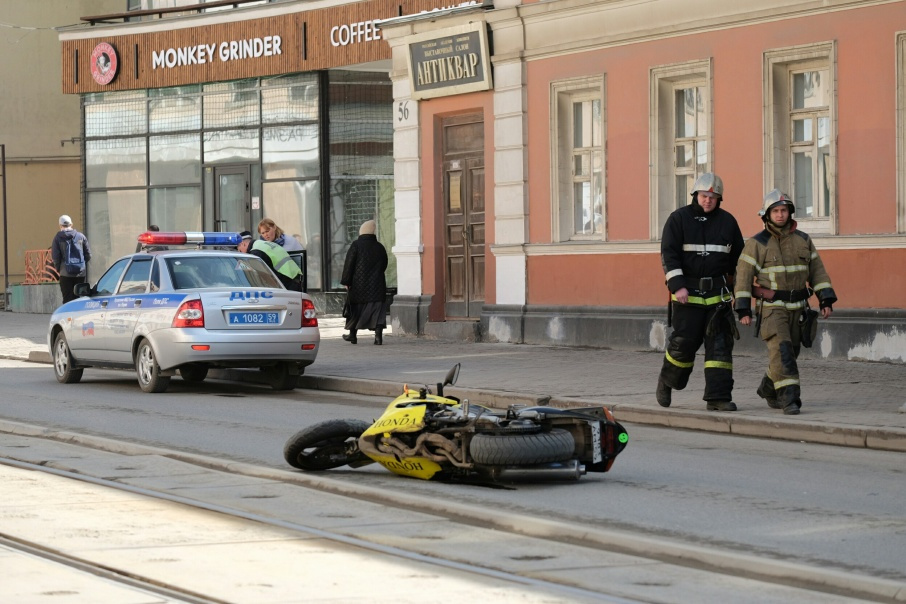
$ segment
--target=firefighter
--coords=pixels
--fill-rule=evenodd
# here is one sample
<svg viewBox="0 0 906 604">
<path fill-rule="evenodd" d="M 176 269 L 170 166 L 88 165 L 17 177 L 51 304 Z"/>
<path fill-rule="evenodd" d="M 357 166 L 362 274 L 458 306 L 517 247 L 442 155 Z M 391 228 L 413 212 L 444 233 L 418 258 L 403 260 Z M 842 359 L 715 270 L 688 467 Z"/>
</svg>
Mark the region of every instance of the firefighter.
<svg viewBox="0 0 906 604">
<path fill-rule="evenodd" d="M 661 245 L 661 260 L 670 297 L 667 323 L 673 327 L 666 349 L 665 357 L 657 384 L 656 399 L 661 406 L 670 407 L 673 389 L 681 390 L 686 387 L 693 368 L 697 350 L 705 343 L 705 389 L 703 398 L 709 411 L 735 411 L 737 407 L 732 401 L 732 355 L 734 340 L 738 335 L 732 309 L 733 275 L 744 241 L 736 219 L 728 212 L 720 208 L 723 192 L 723 182 L 715 173 L 705 173 L 697 178 L 693 186 L 691 203 L 673 212 L 665 223 Z"/>
<path fill-rule="evenodd" d="M 824 265 L 810 237 L 797 229 L 797 223 L 792 217 L 795 207 L 792 199 L 777 188 L 765 195 L 760 215 L 765 224 L 764 230 L 748 240 L 737 264 L 736 311 L 743 325 L 751 325 L 753 298 L 761 308 L 760 333 L 768 348 L 768 368 L 756 393 L 772 408 L 781 409 L 785 415 L 798 415 L 801 407 L 799 375 L 797 361 L 801 344 L 810 345 L 812 335 L 807 321 L 804 328 L 800 318 L 806 317 L 807 301 L 813 293 L 817 294 L 821 318 L 826 319 L 832 315 L 832 306 L 837 299 Z"/>
</svg>

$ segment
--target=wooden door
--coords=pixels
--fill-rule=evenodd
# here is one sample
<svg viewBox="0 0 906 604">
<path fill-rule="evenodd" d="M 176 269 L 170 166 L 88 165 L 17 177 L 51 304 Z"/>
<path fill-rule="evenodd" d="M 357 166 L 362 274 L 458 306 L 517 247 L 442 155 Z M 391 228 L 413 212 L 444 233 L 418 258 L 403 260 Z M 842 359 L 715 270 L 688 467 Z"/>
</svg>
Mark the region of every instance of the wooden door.
<svg viewBox="0 0 906 604">
<path fill-rule="evenodd" d="M 445 257 L 445 313 L 447 318 L 461 318 L 478 319 L 485 299 L 485 243 L 484 122 L 481 114 L 447 118 L 443 124 L 443 182 Z"/>
</svg>

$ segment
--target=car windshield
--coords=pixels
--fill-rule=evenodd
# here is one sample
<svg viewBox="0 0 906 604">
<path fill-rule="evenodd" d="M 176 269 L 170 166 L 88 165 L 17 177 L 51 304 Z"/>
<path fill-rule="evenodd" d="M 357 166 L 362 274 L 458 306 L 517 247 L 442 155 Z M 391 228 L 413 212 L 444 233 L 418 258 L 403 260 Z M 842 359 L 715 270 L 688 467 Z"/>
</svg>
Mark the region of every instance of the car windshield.
<svg viewBox="0 0 906 604">
<path fill-rule="evenodd" d="M 258 258 L 252 257 L 209 255 L 183 256 L 166 258 L 166 263 L 175 289 L 180 290 L 225 287 L 249 287 L 282 288 L 281 284 L 266 264 Z"/>
</svg>

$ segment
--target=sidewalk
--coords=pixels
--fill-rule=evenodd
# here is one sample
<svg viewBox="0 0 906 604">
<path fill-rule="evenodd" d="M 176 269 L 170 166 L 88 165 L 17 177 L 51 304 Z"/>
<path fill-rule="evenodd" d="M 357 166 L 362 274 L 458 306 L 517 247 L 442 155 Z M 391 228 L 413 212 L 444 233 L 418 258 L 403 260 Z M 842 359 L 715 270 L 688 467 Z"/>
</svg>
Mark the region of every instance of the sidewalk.
<svg viewBox="0 0 906 604">
<path fill-rule="evenodd" d="M 342 340 L 342 318 L 320 318 L 322 340 L 318 358 L 301 379 L 299 386 L 390 397 L 398 395 L 403 383 L 434 386 L 456 362 L 463 364 L 456 388 L 447 391 L 493 407 L 511 404 L 548 404 L 558 406 L 608 405 L 620 422 L 645 424 L 906 452 L 906 369 L 900 364 L 818 359 L 800 359 L 804 406 L 799 416 L 785 416 L 778 410 L 771 409 L 754 393 L 766 366 L 766 356 L 734 356 L 735 400 L 740 410 L 734 413 L 708 413 L 702 400 L 703 378 L 700 356 L 687 390 L 674 392 L 672 407 L 664 409 L 654 401 L 654 388 L 664 354 L 650 351 L 625 351 L 433 340 L 385 335 L 383 347 L 374 346 L 366 331 L 355 346 Z M 50 363 L 45 336 L 50 315 L 2 312 L 0 316 L 0 357 Z M 258 381 L 261 373 L 233 370 L 219 376 Z"/>
</svg>

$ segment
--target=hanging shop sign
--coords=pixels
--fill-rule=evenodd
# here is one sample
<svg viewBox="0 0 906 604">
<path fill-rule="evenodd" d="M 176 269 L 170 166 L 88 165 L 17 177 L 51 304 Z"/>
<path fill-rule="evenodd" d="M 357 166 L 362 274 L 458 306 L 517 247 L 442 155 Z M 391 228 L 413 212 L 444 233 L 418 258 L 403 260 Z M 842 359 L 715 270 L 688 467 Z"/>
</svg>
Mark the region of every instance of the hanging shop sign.
<svg viewBox="0 0 906 604">
<path fill-rule="evenodd" d="M 464 26 L 434 31 L 412 37 L 408 42 L 409 74 L 414 99 L 424 99 L 487 90 L 492 87 L 486 25 L 480 22 Z"/>
<path fill-rule="evenodd" d="M 63 93 L 73 93 L 156 88 L 312 71 L 391 59 L 390 47 L 381 37 L 380 20 L 448 8 L 451 0 L 363 0 L 319 9 L 297 11 L 269 17 L 226 22 L 212 17 L 212 24 L 184 27 L 188 21 L 177 18 L 129 24 L 115 29 L 124 35 L 108 35 L 112 29 L 106 27 L 103 42 L 99 43 L 100 34 L 90 29 L 61 32 Z M 102 47 L 116 52 L 106 52 L 113 65 L 108 67 L 102 53 L 95 58 L 96 50 Z M 142 33 L 128 34 L 140 26 Z"/>
</svg>

